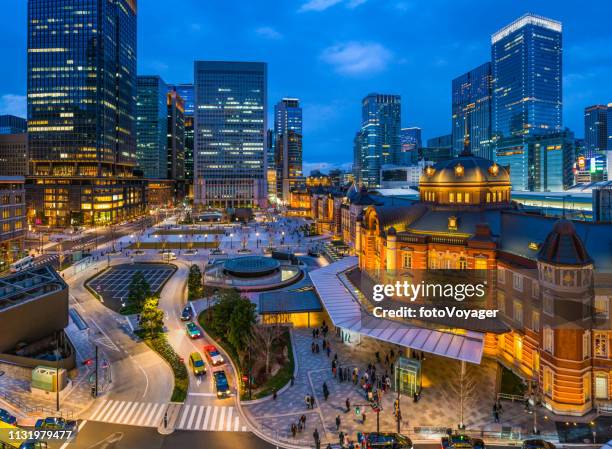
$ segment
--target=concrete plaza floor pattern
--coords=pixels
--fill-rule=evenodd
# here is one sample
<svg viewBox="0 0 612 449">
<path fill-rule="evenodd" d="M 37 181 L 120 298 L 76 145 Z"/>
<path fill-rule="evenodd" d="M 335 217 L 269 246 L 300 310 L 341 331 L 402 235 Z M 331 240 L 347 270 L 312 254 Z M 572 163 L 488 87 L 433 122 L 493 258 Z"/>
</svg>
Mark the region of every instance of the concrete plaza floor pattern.
<svg viewBox="0 0 612 449">
<path fill-rule="evenodd" d="M 299 369 L 294 385 L 278 395 L 276 400 L 267 400 L 242 407 L 264 432 L 281 440 L 311 443 L 313 430 L 317 428 L 323 439 L 332 442 L 337 441 L 336 416 L 340 416 L 340 429 L 354 439 L 358 431 L 376 431 L 376 414 L 368 405 L 361 388 L 349 382 L 339 382 L 333 377 L 330 366 L 333 355 L 337 352 L 340 366 L 352 368 L 356 366 L 362 374 L 368 364 L 375 362 L 375 352 L 380 351 L 382 359 L 391 348 L 370 340 L 357 346 L 343 345 L 337 337 L 328 335 L 332 349 L 331 358 L 327 357 L 324 351 L 319 354 L 311 353 L 312 329 L 294 329 L 292 332 Z M 423 392 L 419 402 L 414 403 L 412 398 L 402 396 L 400 401 L 402 414 L 401 432 L 411 434 L 419 427 L 456 427 L 460 420 L 457 387 L 460 362 L 445 358 L 427 356 L 423 362 Z M 470 380 L 475 386 L 465 406 L 464 423 L 470 430 L 500 431 L 503 426 L 511 426 L 516 430 L 528 431 L 532 427 L 533 416 L 525 412 L 523 404 L 504 401 L 500 424 L 495 423 L 492 414 L 497 372 L 496 362 L 485 359 L 480 366 L 468 366 Z M 397 395 L 392 391 L 383 396 L 380 417 L 380 431 L 395 431 L 397 426 L 393 411 L 393 403 Z M 297 423 L 302 414 L 306 415 L 306 429 L 293 438 L 290 431 L 292 423 Z M 553 419 L 543 420 L 543 409 L 539 409 L 539 425 L 544 433 L 554 433 Z M 308 394 L 315 395 L 316 405 L 314 409 L 307 409 L 304 398 Z M 322 389 L 323 382 L 327 382 L 330 392 L 328 400 L 324 400 Z M 390 368 L 377 363 L 377 373 L 381 374 Z M 351 403 L 351 409 L 347 414 L 345 404 L 347 397 Z M 355 407 L 361 403 L 361 416 L 355 415 Z M 365 425 L 362 421 L 364 411 L 366 415 Z"/>
</svg>

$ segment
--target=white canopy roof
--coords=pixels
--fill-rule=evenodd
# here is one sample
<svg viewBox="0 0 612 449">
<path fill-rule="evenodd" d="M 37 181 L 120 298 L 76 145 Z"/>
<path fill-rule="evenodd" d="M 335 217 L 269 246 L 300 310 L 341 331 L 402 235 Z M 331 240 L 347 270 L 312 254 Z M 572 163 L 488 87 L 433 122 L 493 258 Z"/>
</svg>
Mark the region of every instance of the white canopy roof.
<svg viewBox="0 0 612 449">
<path fill-rule="evenodd" d="M 358 261 L 356 257 L 346 257 L 325 267 L 310 272 L 310 277 L 321 301 L 335 326 L 387 342 L 438 355 L 468 362 L 479 364 L 482 358 L 484 334 L 477 332 L 465 330 L 460 333 L 418 327 L 407 321 L 405 322 L 374 317 L 363 309 L 357 298 L 360 293 L 343 275 L 345 271 L 356 266 Z"/>
</svg>

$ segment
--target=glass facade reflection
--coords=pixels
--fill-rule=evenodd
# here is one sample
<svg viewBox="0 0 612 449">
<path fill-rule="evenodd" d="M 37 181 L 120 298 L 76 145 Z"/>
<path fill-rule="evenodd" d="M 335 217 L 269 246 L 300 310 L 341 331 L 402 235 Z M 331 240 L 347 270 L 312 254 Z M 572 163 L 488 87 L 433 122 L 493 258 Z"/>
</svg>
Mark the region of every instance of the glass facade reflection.
<svg viewBox="0 0 612 449">
<path fill-rule="evenodd" d="M 608 107 L 605 105 L 595 105 L 585 108 L 584 116 L 585 142 L 584 141 L 585 148 L 584 155 L 588 158 L 603 154 L 607 150 L 608 132 Z"/>
<path fill-rule="evenodd" d="M 358 168 L 355 174 L 359 184 L 369 187 L 380 187 L 380 170 L 383 165 L 399 163 L 401 151 L 400 135 L 401 125 L 401 99 L 399 95 L 379 94 L 373 93 L 366 96 L 362 101 L 362 122 L 361 129 L 354 142 L 354 153 L 355 159 L 354 163 Z"/>
<path fill-rule="evenodd" d="M 194 202 L 201 205 L 220 207 L 262 207 L 267 203 L 266 178 L 267 65 L 263 63 L 247 62 L 196 61 L 194 69 L 195 93 Z"/>
<path fill-rule="evenodd" d="M 36 223 L 60 226 L 113 222 L 142 213 L 144 205 L 144 183 L 133 176 L 136 145 L 135 119 L 136 113 L 136 0 L 29 0 L 28 5 L 28 77 L 27 81 L 30 176 L 27 186 Z"/>
<path fill-rule="evenodd" d="M 168 175 L 167 159 L 168 155 L 167 122 L 167 86 L 159 76 L 138 76 L 137 81 L 138 90 L 137 99 L 137 158 L 138 166 L 142 171 L 145 178 L 154 179 L 165 179 Z"/>
<path fill-rule="evenodd" d="M 466 133 L 469 139 L 469 149 L 474 155 L 488 159 L 492 159 L 491 144 L 491 63 L 488 62 L 452 80 L 452 135 L 453 151 L 455 155 L 459 155 L 464 149 L 464 141 Z"/>
<path fill-rule="evenodd" d="M 276 191 L 278 196 L 285 201 L 289 202 L 289 193 L 293 188 L 297 187 L 299 183 L 304 181 L 302 170 L 302 109 L 299 103 L 299 99 L 291 98 L 284 98 L 274 106 L 274 149 L 275 147 L 274 167 L 276 170 Z"/>
<path fill-rule="evenodd" d="M 184 101 L 185 109 L 184 113 L 185 127 L 185 137 L 184 166 L 184 176 L 186 183 L 193 184 L 194 168 L 193 156 L 194 142 L 194 121 L 195 99 L 195 92 L 193 83 L 187 84 L 179 84 L 169 86 L 169 89 L 177 92 Z"/>
<path fill-rule="evenodd" d="M 410 127 L 408 128 L 402 128 L 400 132 L 400 142 L 401 146 L 400 153 L 397 163 L 401 165 L 409 165 L 416 164 L 419 159 L 419 154 L 422 147 L 422 130 L 418 127 Z"/>
<path fill-rule="evenodd" d="M 531 14 L 527 14 L 492 35 L 492 47 L 493 105 L 492 115 L 493 123 L 493 133 L 497 137 L 536 135 L 558 132 L 562 131 L 562 26 L 560 22 Z"/>
</svg>

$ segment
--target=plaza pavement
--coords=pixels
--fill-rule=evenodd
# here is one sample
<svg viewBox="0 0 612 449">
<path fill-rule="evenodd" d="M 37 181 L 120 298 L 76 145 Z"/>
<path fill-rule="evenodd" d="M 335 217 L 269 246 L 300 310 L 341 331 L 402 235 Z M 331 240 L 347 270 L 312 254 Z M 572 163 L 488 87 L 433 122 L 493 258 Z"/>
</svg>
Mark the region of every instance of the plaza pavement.
<svg viewBox="0 0 612 449">
<path fill-rule="evenodd" d="M 277 400 L 268 399 L 243 404 L 243 409 L 260 430 L 278 441 L 302 445 L 312 444 L 312 432 L 317 428 L 324 442 L 338 442 L 335 420 L 338 415 L 341 420 L 340 429 L 354 441 L 358 432 L 376 431 L 376 413 L 369 407 L 360 387 L 349 381 L 340 383 L 332 375 L 330 365 L 334 354 L 338 352 L 339 366 L 351 368 L 357 367 L 362 374 L 369 363 L 375 363 L 375 352 L 380 351 L 382 361 L 392 346 L 368 340 L 354 346 L 343 344 L 332 329 L 328 335 L 332 351 L 329 359 L 323 350 L 318 354 L 311 353 L 312 329 L 292 329 L 292 335 L 297 365 L 295 384 L 277 395 Z M 401 432 L 410 435 L 415 439 L 426 439 L 428 430 L 438 434 L 448 427 L 456 428 L 460 418 L 456 386 L 460 363 L 454 360 L 426 355 L 423 365 L 423 389 L 421 398 L 417 403 L 403 394 L 400 400 L 402 416 Z M 501 423 L 495 423 L 492 414 L 497 378 L 497 364 L 484 358 L 480 366 L 469 365 L 468 373 L 475 386 L 471 396 L 466 402 L 464 421 L 467 428 L 472 431 L 500 434 L 503 426 L 512 428 L 515 436 L 528 434 L 533 426 L 533 415 L 526 412 L 522 403 L 502 401 Z M 397 396 L 392 390 L 383 396 L 380 417 L 380 430 L 395 432 L 397 427 L 393 411 L 393 403 Z M 563 421 L 563 417 L 554 417 L 542 408 L 537 408 L 539 430 L 550 439 L 554 439 L 555 433 L 554 419 Z M 291 423 L 297 423 L 301 415 L 306 415 L 306 428 L 293 438 L 291 434 Z M 314 409 L 307 409 L 304 398 L 308 394 L 314 395 L 316 403 Z M 366 423 L 362 423 L 362 416 L 355 416 L 355 406 L 361 404 L 361 414 L 366 413 Z M 326 402 L 322 393 L 322 383 L 326 383 L 331 393 Z M 377 373 L 391 372 L 390 366 L 377 364 Z M 352 409 L 346 414 L 345 402 L 349 397 Z M 399 348 L 393 348 L 396 355 Z M 319 336 L 319 346 L 323 342 Z"/>
</svg>

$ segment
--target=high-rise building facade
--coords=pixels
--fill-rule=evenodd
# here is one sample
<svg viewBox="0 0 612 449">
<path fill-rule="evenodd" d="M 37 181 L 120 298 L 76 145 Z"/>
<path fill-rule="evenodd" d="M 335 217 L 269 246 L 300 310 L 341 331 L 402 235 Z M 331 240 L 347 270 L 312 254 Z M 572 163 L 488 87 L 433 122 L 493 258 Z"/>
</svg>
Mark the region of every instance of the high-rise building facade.
<svg viewBox="0 0 612 449">
<path fill-rule="evenodd" d="M 402 165 L 410 165 L 415 164 L 419 161 L 419 156 L 422 146 L 422 130 L 418 127 L 409 127 L 400 129 L 400 143 L 401 145 L 398 163 Z"/>
<path fill-rule="evenodd" d="M 354 165 L 359 167 L 359 173 L 356 173 L 359 183 L 368 187 L 380 187 L 380 170 L 383 165 L 395 163 L 399 161 L 401 153 L 400 133 L 401 127 L 401 97 L 396 95 L 372 93 L 362 99 L 362 123 L 358 138 L 355 142 L 354 156 L 360 159 L 354 161 Z"/>
<path fill-rule="evenodd" d="M 145 178 L 152 179 L 168 179 L 168 141 L 167 132 L 168 128 L 167 85 L 159 76 L 138 76 L 137 81 L 137 158 L 138 166 L 142 171 Z"/>
<path fill-rule="evenodd" d="M 143 213 L 145 205 L 145 188 L 143 180 L 134 176 L 136 145 L 136 0 L 91 1 L 87 0 L 28 0 L 28 43 L 27 47 L 28 75 L 27 83 L 30 168 L 27 184 L 29 208 L 37 223 L 57 227 L 73 225 L 114 223 Z"/>
<path fill-rule="evenodd" d="M 560 133 L 553 133 L 545 135 L 526 136 L 513 136 L 506 138 L 502 138 L 496 143 L 495 152 L 495 161 L 509 170 L 510 179 L 513 190 L 520 191 L 549 191 L 553 192 L 567 190 L 573 183 L 574 177 L 572 171 L 573 165 L 576 159 L 576 139 L 571 131 L 566 130 Z"/>
<path fill-rule="evenodd" d="M 195 100 L 195 93 L 193 83 L 188 83 L 186 84 L 178 84 L 169 86 L 169 90 L 173 90 L 177 92 L 183 100 L 185 109 L 184 114 L 185 128 L 184 173 L 185 183 L 191 188 L 193 184 L 194 163 L 193 162 L 194 136 L 194 122 Z M 192 193 L 186 192 L 192 196 Z"/>
<path fill-rule="evenodd" d="M 608 140 L 608 107 L 605 105 L 594 105 L 585 108 L 584 115 L 584 156 L 590 158 L 603 153 L 607 150 Z"/>
<path fill-rule="evenodd" d="M 0 115 L 0 134 L 14 134 L 23 133 L 27 132 L 27 120 L 23 118 L 17 116 L 11 115 Z"/>
<path fill-rule="evenodd" d="M 492 98 L 491 85 L 491 63 L 487 62 L 452 80 L 452 139 L 453 153 L 458 156 L 464 149 L 464 144 L 468 142 L 468 148 L 474 155 L 488 159 L 492 159 L 491 142 L 491 102 Z"/>
<path fill-rule="evenodd" d="M 195 100 L 194 192 L 194 202 L 199 205 L 218 207 L 263 207 L 267 204 L 266 181 L 267 79 L 267 67 L 265 63 L 251 62 L 197 61 L 194 66 Z"/>
<path fill-rule="evenodd" d="M 516 136 L 541 135 L 562 131 L 562 23 L 532 14 L 526 14 L 492 35 L 491 39 L 492 92 L 492 130 L 494 138 Z"/>
<path fill-rule="evenodd" d="M 175 91 L 168 91 L 167 96 L 167 177 L 173 180 L 177 183 L 177 192 L 183 193 L 183 186 L 185 178 L 185 123 L 184 114 L 185 108 L 183 98 Z"/>
<path fill-rule="evenodd" d="M 14 134 L 0 134 L 0 176 L 20 176 L 25 177 L 28 173 L 28 134 L 23 132 Z"/>
<path fill-rule="evenodd" d="M 274 144 L 275 152 L 274 163 L 276 171 L 276 181 L 277 185 L 276 190 L 278 197 L 284 201 L 289 202 L 289 192 L 294 188 L 304 181 L 302 170 L 302 155 L 303 151 L 302 144 L 302 110 L 298 98 L 284 98 L 274 106 Z"/>
</svg>

